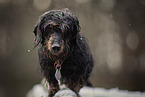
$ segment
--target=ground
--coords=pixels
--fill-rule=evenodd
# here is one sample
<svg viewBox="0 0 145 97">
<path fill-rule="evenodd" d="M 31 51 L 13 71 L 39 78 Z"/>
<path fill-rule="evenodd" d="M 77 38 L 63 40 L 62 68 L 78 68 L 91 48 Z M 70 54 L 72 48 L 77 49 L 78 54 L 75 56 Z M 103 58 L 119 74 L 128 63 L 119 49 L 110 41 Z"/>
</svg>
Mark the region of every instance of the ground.
<svg viewBox="0 0 145 97">
<path fill-rule="evenodd" d="M 81 97 L 145 97 L 145 92 L 141 92 L 137 91 L 135 92 L 124 90 L 120 90 L 117 88 L 110 89 L 98 88 L 100 87 L 93 88 L 87 87 L 83 87 L 80 91 L 79 93 Z M 48 91 L 47 87 L 49 87 L 46 82 L 43 82 L 43 84 L 38 84 L 33 87 L 27 94 L 26 97 L 47 97 L 48 93 Z M 64 86 L 66 85 L 62 85 L 61 88 L 62 89 L 58 91 L 55 95 L 55 97 L 76 97 L 76 94 L 72 91 L 69 89 Z"/>
</svg>

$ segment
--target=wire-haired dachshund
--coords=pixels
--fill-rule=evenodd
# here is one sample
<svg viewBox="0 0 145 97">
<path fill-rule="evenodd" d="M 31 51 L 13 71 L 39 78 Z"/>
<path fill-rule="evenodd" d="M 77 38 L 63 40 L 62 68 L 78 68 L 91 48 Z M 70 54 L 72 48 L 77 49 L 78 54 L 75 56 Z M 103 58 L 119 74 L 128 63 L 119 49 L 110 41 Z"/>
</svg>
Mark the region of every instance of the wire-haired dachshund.
<svg viewBox="0 0 145 97">
<path fill-rule="evenodd" d="M 49 83 L 50 88 L 49 91 L 49 97 L 51 97 L 55 95 L 55 93 L 59 90 L 59 86 L 60 84 L 64 84 L 69 88 L 78 94 L 79 90 L 88 82 L 88 78 L 90 75 L 92 71 L 93 65 L 93 58 L 87 43 L 86 38 L 81 35 L 80 32 L 80 28 L 78 18 L 74 15 L 67 10 L 69 9 L 66 9 L 62 10 L 52 10 L 47 12 L 40 16 L 40 17 L 34 29 L 35 39 L 34 45 L 39 47 L 38 52 L 40 65 L 42 69 L 42 72 Z"/>
</svg>

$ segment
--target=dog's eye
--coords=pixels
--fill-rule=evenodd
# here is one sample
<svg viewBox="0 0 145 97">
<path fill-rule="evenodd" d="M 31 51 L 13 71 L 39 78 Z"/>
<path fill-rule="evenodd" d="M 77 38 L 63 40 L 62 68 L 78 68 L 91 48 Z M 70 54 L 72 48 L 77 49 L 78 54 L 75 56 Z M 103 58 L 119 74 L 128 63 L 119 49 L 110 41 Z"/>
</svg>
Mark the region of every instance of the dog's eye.
<svg viewBox="0 0 145 97">
<path fill-rule="evenodd" d="M 52 26 L 48 26 L 43 30 L 47 33 L 49 32 L 52 31 L 53 27 L 52 29 Z"/>
<path fill-rule="evenodd" d="M 53 30 L 57 32 L 61 32 L 61 28 L 60 30 L 59 25 L 55 25 L 54 27 L 53 25 Z"/>
<path fill-rule="evenodd" d="M 48 37 L 51 32 L 52 32 L 52 28 L 48 26 L 44 29 L 44 31 L 43 35 L 46 37 Z"/>
<path fill-rule="evenodd" d="M 45 29 L 45 31 L 47 31 L 50 30 L 48 31 L 52 30 L 52 27 L 51 26 L 47 26 Z"/>
<path fill-rule="evenodd" d="M 56 26 L 53 26 L 54 31 L 55 30 L 59 28 L 59 25 L 54 25 Z"/>
</svg>

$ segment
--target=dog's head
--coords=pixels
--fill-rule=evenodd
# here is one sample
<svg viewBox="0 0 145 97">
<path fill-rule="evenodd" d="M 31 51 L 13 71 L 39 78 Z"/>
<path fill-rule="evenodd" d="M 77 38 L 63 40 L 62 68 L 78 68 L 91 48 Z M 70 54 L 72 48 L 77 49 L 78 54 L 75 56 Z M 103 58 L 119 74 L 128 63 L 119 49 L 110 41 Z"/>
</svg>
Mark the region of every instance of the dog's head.
<svg viewBox="0 0 145 97">
<path fill-rule="evenodd" d="M 79 21 L 78 20 L 76 16 L 75 16 L 66 9 L 62 10 L 55 10 L 49 11 L 45 13 L 41 16 L 40 17 L 35 27 L 33 33 L 34 31 L 35 37 L 35 47 L 40 44 L 41 44 L 46 54 L 47 54 L 52 57 L 52 56 L 59 57 L 65 56 L 69 53 L 71 53 L 68 51 L 72 51 L 69 49 L 72 49 L 76 42 L 78 34 L 80 31 Z"/>
</svg>

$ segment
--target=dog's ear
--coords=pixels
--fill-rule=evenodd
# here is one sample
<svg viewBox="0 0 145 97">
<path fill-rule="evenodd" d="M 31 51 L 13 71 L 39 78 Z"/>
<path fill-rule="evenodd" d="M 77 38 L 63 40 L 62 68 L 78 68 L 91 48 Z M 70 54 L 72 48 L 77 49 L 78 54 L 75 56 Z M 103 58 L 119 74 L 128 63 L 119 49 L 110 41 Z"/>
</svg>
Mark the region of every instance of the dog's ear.
<svg viewBox="0 0 145 97">
<path fill-rule="evenodd" d="M 78 18 L 75 16 L 74 17 L 74 27 L 76 28 L 74 28 L 77 36 L 78 32 L 79 34 L 80 32 L 81 27 L 80 27 Z"/>
<path fill-rule="evenodd" d="M 81 26 L 80 28 L 79 23 L 80 22 L 76 23 L 76 30 L 77 34 L 80 33 Z"/>
<path fill-rule="evenodd" d="M 42 40 L 42 35 L 38 25 L 37 24 L 34 28 L 33 32 L 35 36 L 34 48 L 37 47 Z"/>
</svg>

